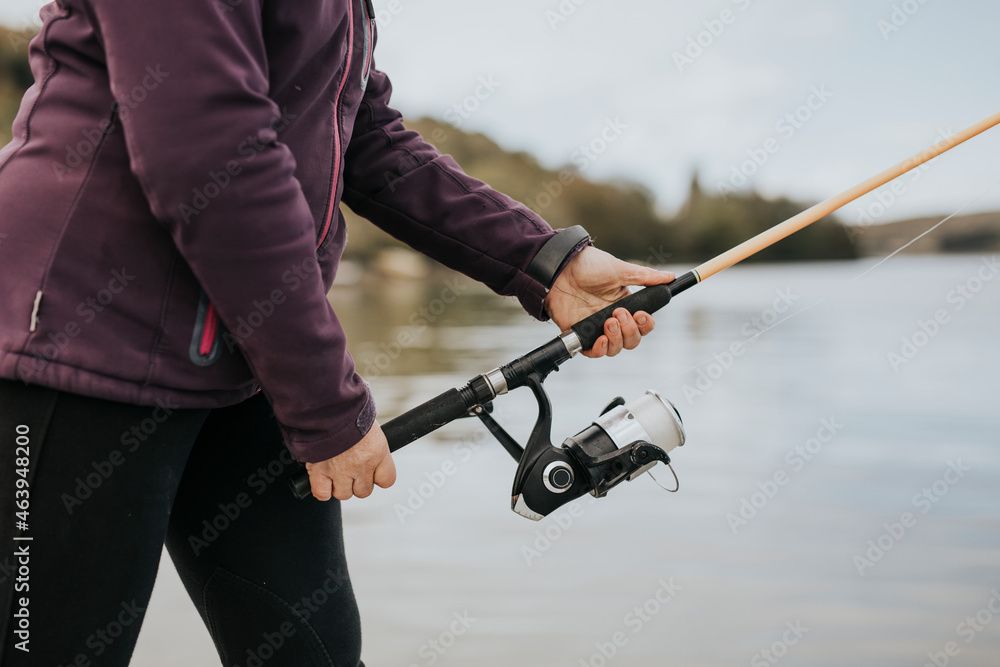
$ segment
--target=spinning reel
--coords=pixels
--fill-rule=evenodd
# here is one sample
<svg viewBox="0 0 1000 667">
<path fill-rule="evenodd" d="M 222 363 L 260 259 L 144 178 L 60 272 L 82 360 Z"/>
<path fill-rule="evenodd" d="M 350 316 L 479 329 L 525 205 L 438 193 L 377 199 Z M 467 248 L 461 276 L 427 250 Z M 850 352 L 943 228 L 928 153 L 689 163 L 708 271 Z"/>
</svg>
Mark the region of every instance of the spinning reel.
<svg viewBox="0 0 1000 667">
<path fill-rule="evenodd" d="M 592 424 L 556 447 L 551 444 L 552 406 L 538 376 L 533 374 L 527 381 L 538 403 L 539 415 L 526 445 L 523 449 L 496 421 L 483 405 L 470 411 L 478 417 L 518 463 L 512 491 L 512 509 L 521 516 L 538 521 L 565 504 L 587 493 L 599 498 L 623 481 L 630 481 L 650 470 L 659 462 L 670 466 L 669 452 L 686 441 L 681 417 L 671 403 L 652 391 L 627 404 L 622 397 L 615 398 Z"/>
</svg>

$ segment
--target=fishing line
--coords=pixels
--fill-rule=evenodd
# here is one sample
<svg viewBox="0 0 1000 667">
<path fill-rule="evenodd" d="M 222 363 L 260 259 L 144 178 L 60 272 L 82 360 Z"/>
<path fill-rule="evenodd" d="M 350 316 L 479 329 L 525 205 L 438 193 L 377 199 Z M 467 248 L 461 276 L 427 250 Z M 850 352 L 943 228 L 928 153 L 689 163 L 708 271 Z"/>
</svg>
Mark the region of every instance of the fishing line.
<svg viewBox="0 0 1000 667">
<path fill-rule="evenodd" d="M 992 192 L 1000 188 L 1000 180 L 957 210 L 898 248 L 862 273 L 842 283 L 848 285 L 858 281 L 870 273 L 920 239 L 928 235 Z M 739 344 L 746 345 L 755 341 L 761 336 L 800 314 L 825 303 L 836 296 L 838 292 L 834 292 L 818 299 L 759 331 Z M 671 376 L 654 386 L 654 389 L 661 389 L 667 384 L 717 360 L 715 354 L 713 356 L 699 363 Z M 721 354 L 724 350 L 716 354 Z"/>
</svg>

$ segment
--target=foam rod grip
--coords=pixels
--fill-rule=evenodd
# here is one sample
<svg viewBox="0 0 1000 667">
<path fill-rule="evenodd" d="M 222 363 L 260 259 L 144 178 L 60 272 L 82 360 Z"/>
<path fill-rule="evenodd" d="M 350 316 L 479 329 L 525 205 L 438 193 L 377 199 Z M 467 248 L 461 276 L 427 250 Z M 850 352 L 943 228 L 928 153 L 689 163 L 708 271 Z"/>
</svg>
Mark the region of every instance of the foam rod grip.
<svg viewBox="0 0 1000 667">
<path fill-rule="evenodd" d="M 604 332 L 604 324 L 618 308 L 624 308 L 632 314 L 642 311 L 650 314 L 668 304 L 672 296 L 670 285 L 662 284 L 644 288 L 606 307 L 575 324 L 571 328 L 579 337 L 584 350 L 589 350 Z"/>
<path fill-rule="evenodd" d="M 465 416 L 469 408 L 458 389 L 453 388 L 441 394 L 383 424 L 382 429 L 385 434 L 392 452 L 399 450 L 404 446 L 461 417 Z"/>
<path fill-rule="evenodd" d="M 459 390 L 453 388 L 385 423 L 382 428 L 392 452 L 397 451 L 406 445 L 467 414 L 468 408 Z M 301 469 L 291 475 L 289 480 L 295 497 L 301 500 L 311 496 L 311 488 L 308 474 L 305 469 Z"/>
</svg>

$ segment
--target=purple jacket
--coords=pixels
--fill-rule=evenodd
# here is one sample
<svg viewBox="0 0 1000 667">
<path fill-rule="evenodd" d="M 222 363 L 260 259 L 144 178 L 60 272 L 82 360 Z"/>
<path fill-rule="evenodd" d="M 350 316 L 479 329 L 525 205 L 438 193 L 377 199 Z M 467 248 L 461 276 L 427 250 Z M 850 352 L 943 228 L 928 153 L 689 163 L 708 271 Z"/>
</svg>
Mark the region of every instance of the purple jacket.
<svg viewBox="0 0 1000 667">
<path fill-rule="evenodd" d="M 528 312 L 542 320 L 546 286 L 525 273 L 529 262 L 554 231 L 527 208 L 464 174 L 456 163 L 404 128 L 399 114 L 389 107 L 390 83 L 372 64 L 376 27 L 368 0 L 173 0 L 167 3 L 114 0 L 59 0 L 42 8 L 43 28 L 29 50 L 35 85 L 27 92 L 14 125 L 14 139 L 0 154 L 0 376 L 132 404 L 216 408 L 244 400 L 260 388 L 270 400 L 289 447 L 298 460 L 319 461 L 340 453 L 359 441 L 374 420 L 374 402 L 347 352 L 344 333 L 327 299 L 347 237 L 340 201 L 407 244 L 506 295 L 516 295 Z"/>
</svg>

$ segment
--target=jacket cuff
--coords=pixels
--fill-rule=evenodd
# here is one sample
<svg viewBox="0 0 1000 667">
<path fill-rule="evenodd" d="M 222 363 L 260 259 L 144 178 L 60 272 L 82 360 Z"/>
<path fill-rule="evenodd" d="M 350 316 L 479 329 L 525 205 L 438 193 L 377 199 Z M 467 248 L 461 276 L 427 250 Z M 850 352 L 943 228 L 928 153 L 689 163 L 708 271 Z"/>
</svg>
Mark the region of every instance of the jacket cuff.
<svg viewBox="0 0 1000 667">
<path fill-rule="evenodd" d="M 559 231 L 547 240 L 535 254 L 525 270 L 527 274 L 550 289 L 562 269 L 574 253 L 577 247 L 590 240 L 590 235 L 582 226 L 576 225 Z"/>
<path fill-rule="evenodd" d="M 545 305 L 545 299 L 555 281 L 571 260 L 575 257 L 586 247 L 593 245 L 591 237 L 580 225 L 558 231 L 550 236 L 530 261 L 524 272 L 520 272 L 512 282 L 513 291 L 528 314 L 541 321 L 547 321 L 549 317 Z"/>
<path fill-rule="evenodd" d="M 541 321 L 548 321 L 550 317 L 546 309 L 545 299 L 551 290 L 525 274 L 519 274 L 518 280 L 526 284 L 516 292 L 523 307 L 530 315 Z M 589 237 L 579 242 L 565 257 L 552 279 L 553 284 L 572 259 L 576 257 L 583 249 L 595 245 Z"/>
<path fill-rule="evenodd" d="M 365 392 L 362 396 L 363 404 L 352 408 L 356 415 L 354 419 L 337 430 L 317 438 L 311 438 L 309 433 L 281 426 L 286 445 L 295 460 L 304 463 L 316 463 L 330 459 L 346 451 L 358 443 L 368 433 L 375 421 L 376 407 L 369 385 L 364 382 Z"/>
</svg>

